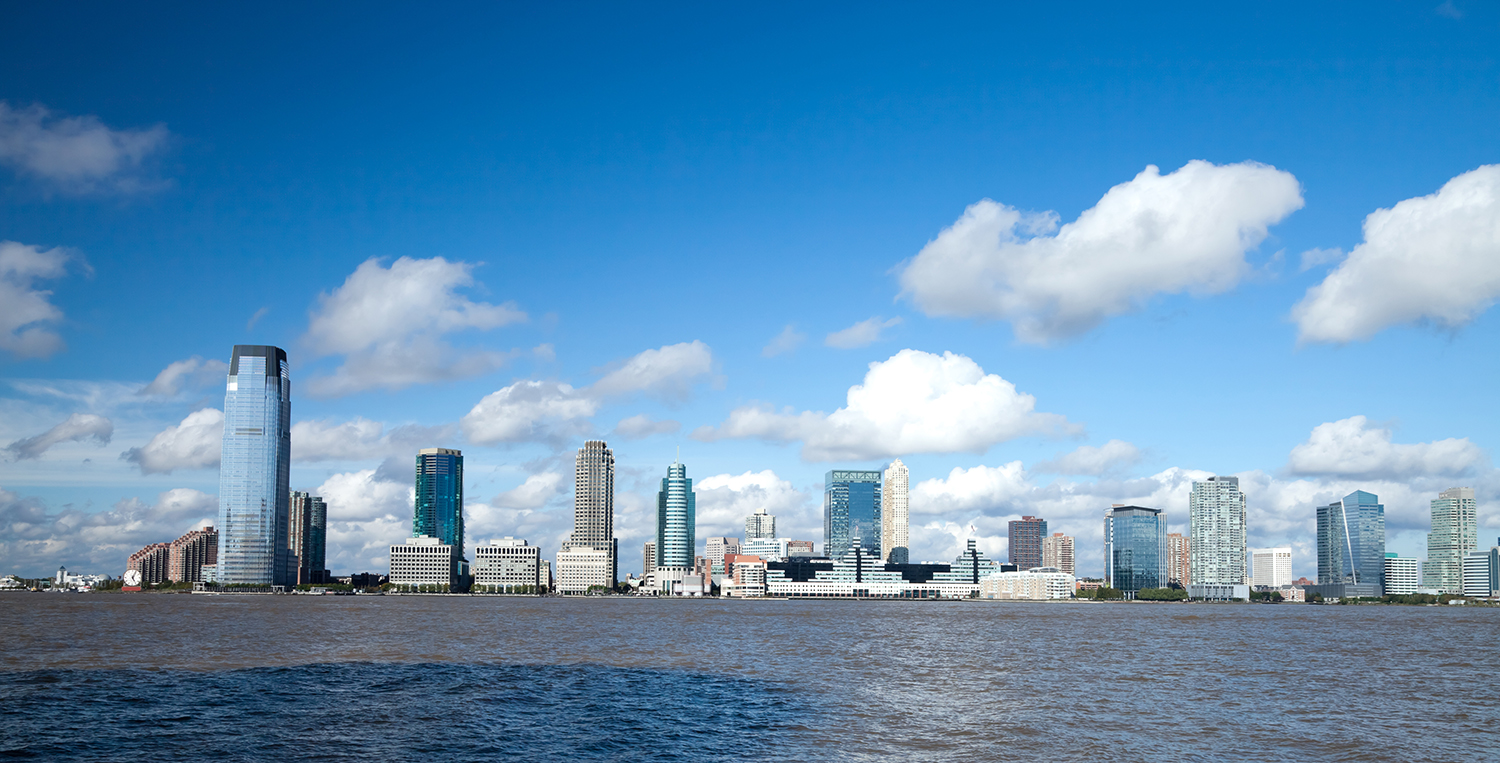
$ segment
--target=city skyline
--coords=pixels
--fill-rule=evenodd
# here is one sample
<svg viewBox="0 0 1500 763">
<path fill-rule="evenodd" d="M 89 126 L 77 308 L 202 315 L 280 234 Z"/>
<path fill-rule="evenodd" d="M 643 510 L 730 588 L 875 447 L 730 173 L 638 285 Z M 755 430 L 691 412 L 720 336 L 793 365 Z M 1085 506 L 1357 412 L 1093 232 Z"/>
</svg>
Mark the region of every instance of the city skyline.
<svg viewBox="0 0 1500 763">
<path fill-rule="evenodd" d="M 826 472 L 909 468 L 909 559 L 952 560 L 971 538 L 992 559 L 1009 559 L 1008 522 L 1035 515 L 1075 537 L 1079 575 L 1102 575 L 1100 511 L 1114 502 L 1162 508 L 1171 532 L 1189 533 L 1190 484 L 1220 475 L 1241 481 L 1249 548 L 1292 548 L 1295 575 L 1316 577 L 1316 509 L 1360 489 L 1383 498 L 1390 552 L 1426 559 L 1432 497 L 1456 485 L 1475 489 L 1479 537 L 1500 536 L 1496 444 L 1497 242 L 1487 237 L 1500 205 L 1493 33 L 1500 11 L 1482 5 L 1449 14 L 1416 7 L 1310 10 L 1295 28 L 1261 12 L 1102 8 L 1074 35 L 998 47 L 979 29 L 1046 20 L 1042 9 L 933 9 L 919 18 L 877 7 L 854 21 L 820 7 L 792 26 L 726 9 L 605 11 L 608 30 L 552 35 L 568 21 L 559 9 L 479 9 L 474 25 L 433 21 L 450 45 L 371 54 L 364 46 L 399 18 L 378 8 L 352 21 L 315 9 L 301 29 L 254 27 L 266 48 L 286 51 L 273 67 L 243 65 L 246 50 L 213 48 L 242 22 L 226 10 L 99 9 L 100 23 L 121 31 L 118 47 L 98 46 L 51 8 L 19 8 L 0 36 L 0 445 L 0 561 L 15 573 L 121 569 L 130 552 L 218 521 L 229 346 L 284 347 L 294 382 L 288 488 L 327 500 L 329 570 L 383 570 L 389 544 L 411 532 L 412 453 L 427 446 L 463 450 L 466 540 L 512 536 L 554 550 L 572 533 L 572 450 L 588 439 L 609 440 L 617 456 L 618 569 L 640 569 L 660 478 L 678 447 L 693 466 L 699 536 L 737 536 L 756 506 L 777 516 L 778 536 L 820 540 Z M 692 48 L 692 68 L 640 53 L 679 44 Z M 336 23 L 356 32 L 310 46 L 305 30 Z M 1226 43 L 1190 31 L 1231 21 L 1243 38 Z M 1190 358 L 1190 373 L 1162 371 L 1163 347 Z M 1204 427 L 1205 409 L 1234 416 L 1234 427 Z M 742 32 L 706 47 L 721 24 Z M 641 300 L 670 284 L 673 300 Z"/>
</svg>

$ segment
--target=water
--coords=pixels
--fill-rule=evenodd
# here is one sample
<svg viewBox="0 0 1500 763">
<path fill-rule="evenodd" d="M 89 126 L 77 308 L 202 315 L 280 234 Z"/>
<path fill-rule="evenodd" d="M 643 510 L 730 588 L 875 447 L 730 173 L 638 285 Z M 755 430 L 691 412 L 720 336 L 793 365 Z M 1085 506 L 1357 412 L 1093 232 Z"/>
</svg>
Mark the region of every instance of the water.
<svg viewBox="0 0 1500 763">
<path fill-rule="evenodd" d="M 196 759 L 475 760 L 525 755 L 534 760 L 1218 760 L 1279 759 L 1342 761 L 1500 759 L 1500 609 L 1306 606 L 876 602 L 765 602 L 435 597 L 341 597 L 11 594 L 0 598 L 0 756 L 44 760 Z"/>
</svg>

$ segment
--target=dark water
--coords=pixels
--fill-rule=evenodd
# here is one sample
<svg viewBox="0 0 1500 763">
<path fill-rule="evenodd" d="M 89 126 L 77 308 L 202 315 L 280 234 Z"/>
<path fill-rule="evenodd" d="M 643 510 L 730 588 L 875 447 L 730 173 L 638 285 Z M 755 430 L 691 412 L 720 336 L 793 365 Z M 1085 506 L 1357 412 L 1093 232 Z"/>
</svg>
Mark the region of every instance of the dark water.
<svg viewBox="0 0 1500 763">
<path fill-rule="evenodd" d="M 1497 760 L 1500 751 L 1500 609 L 1299 606 L 869 602 L 718 602 L 410 597 L 229 597 L 13 594 L 0 598 L 0 757 L 58 760 L 190 759 L 467 760 L 524 757 L 533 760 Z"/>
</svg>

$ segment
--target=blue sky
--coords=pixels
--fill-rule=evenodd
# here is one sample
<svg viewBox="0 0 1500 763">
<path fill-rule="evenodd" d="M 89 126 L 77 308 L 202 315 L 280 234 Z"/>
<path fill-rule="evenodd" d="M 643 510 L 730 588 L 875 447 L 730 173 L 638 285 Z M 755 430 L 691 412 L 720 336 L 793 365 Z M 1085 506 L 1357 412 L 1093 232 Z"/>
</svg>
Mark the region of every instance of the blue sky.
<svg viewBox="0 0 1500 763">
<path fill-rule="evenodd" d="M 1392 551 L 1423 557 L 1428 501 L 1446 486 L 1473 485 L 1480 492 L 1482 537 L 1497 536 L 1495 298 L 1500 295 L 1500 10 L 1464 2 L 1235 9 L 968 6 L 536 7 L 281 6 L 254 16 L 198 5 L 9 7 L 0 14 L 0 268 L 0 447 L 0 568 L 32 574 L 67 566 L 117 573 L 130 550 L 175 536 L 214 513 L 222 364 L 236 342 L 286 347 L 294 372 L 294 484 L 330 498 L 335 571 L 383 569 L 383 546 L 409 533 L 411 450 L 437 444 L 467 453 L 471 539 L 522 534 L 552 553 L 571 522 L 570 455 L 588 436 L 608 439 L 619 457 L 622 570 L 637 570 L 656 483 L 678 448 L 699 486 L 700 534 L 737 534 L 756 505 L 779 513 L 784 534 L 821 541 L 821 476 L 830 467 L 879 467 L 898 455 L 912 467 L 913 558 L 950 559 L 971 524 L 985 549 L 1004 558 L 1005 520 L 1036 513 L 1078 539 L 1080 573 L 1102 570 L 1101 511 L 1117 501 L 1159 506 L 1184 526 L 1188 483 L 1209 473 L 1240 474 L 1249 496 L 1251 545 L 1293 545 L 1296 573 L 1312 575 L 1313 508 L 1361 486 L 1386 499 Z"/>
</svg>

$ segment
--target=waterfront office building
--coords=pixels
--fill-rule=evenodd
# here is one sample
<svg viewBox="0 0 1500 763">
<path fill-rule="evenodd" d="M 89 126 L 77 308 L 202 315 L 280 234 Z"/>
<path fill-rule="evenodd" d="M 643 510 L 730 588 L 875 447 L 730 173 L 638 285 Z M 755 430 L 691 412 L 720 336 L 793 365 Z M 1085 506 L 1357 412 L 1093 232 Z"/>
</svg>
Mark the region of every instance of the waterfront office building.
<svg viewBox="0 0 1500 763">
<path fill-rule="evenodd" d="M 909 470 L 900 459 L 896 459 L 885 469 L 881 493 L 881 525 L 882 553 L 885 560 L 893 563 L 904 564 L 909 562 Z"/>
<path fill-rule="evenodd" d="M 691 574 L 696 546 L 695 525 L 695 515 L 696 503 L 691 478 L 686 477 L 686 467 L 678 461 L 668 467 L 666 478 L 662 479 L 658 497 L 656 531 L 656 568 L 670 568 L 683 570 L 685 574 Z"/>
<path fill-rule="evenodd" d="M 1384 595 L 1403 595 L 1416 594 L 1420 585 L 1418 570 L 1418 560 L 1414 558 L 1404 558 L 1395 553 L 1387 552 L 1384 559 Z"/>
<path fill-rule="evenodd" d="M 1279 548 L 1257 549 L 1252 552 L 1253 572 L 1253 585 L 1279 588 L 1291 585 L 1293 581 L 1290 546 Z"/>
<path fill-rule="evenodd" d="M 883 474 L 879 471 L 833 470 L 826 473 L 825 482 L 824 526 L 825 532 L 825 553 L 829 558 L 838 559 L 850 548 L 854 538 L 860 538 L 865 552 L 875 554 L 883 558 L 881 541 L 882 517 L 882 486 Z"/>
<path fill-rule="evenodd" d="M 770 539 L 776 537 L 775 526 L 775 516 L 767 513 L 763 506 L 754 513 L 748 516 L 745 523 L 747 541 L 758 539 Z"/>
<path fill-rule="evenodd" d="M 438 538 L 441 543 L 453 550 L 454 558 L 452 562 L 455 579 L 468 576 L 465 554 L 465 536 L 463 494 L 463 456 L 460 450 L 442 448 L 420 449 L 415 461 L 415 494 L 413 528 L 413 536 L 428 536 Z"/>
<path fill-rule="evenodd" d="M 973 540 L 968 540 L 966 550 L 951 564 L 920 563 L 894 564 L 865 549 L 862 539 L 856 539 L 839 559 L 794 557 L 782 562 L 765 561 L 765 595 L 794 598 L 971 598 L 977 596 L 983 577 L 1002 571 L 1002 567 L 977 550 Z"/>
<path fill-rule="evenodd" d="M 1425 587 L 1444 593 L 1459 593 L 1463 582 L 1463 565 L 1466 554 L 1478 548 L 1477 504 L 1474 489 L 1458 487 L 1442 491 L 1437 499 L 1431 501 L 1431 529 L 1427 541 L 1427 561 L 1424 567 Z"/>
<path fill-rule="evenodd" d="M 1074 538 L 1061 533 L 1055 533 L 1044 538 L 1042 542 L 1042 567 L 1051 567 L 1069 575 L 1076 575 L 1074 547 L 1075 543 Z"/>
<path fill-rule="evenodd" d="M 474 585 L 481 586 L 481 590 L 496 588 L 504 589 L 522 586 L 541 586 L 542 582 L 540 548 L 528 545 L 525 540 L 507 537 L 476 546 L 473 568 Z"/>
<path fill-rule="evenodd" d="M 575 505 L 574 528 L 558 557 L 557 578 L 559 590 L 568 593 L 582 592 L 595 585 L 613 589 L 618 579 L 618 562 L 617 543 L 613 531 L 614 456 L 605 441 L 588 441 L 578 450 L 575 462 Z"/>
<path fill-rule="evenodd" d="M 1016 566 L 1018 570 L 1025 570 L 1043 566 L 1042 539 L 1047 536 L 1047 525 L 1046 520 L 1031 516 L 1025 516 L 1020 520 L 1008 522 L 1008 550 L 1010 563 Z"/>
<path fill-rule="evenodd" d="M 999 572 L 983 577 L 980 582 L 979 598 L 1002 600 L 1037 600 L 1068 599 L 1073 597 L 1076 578 L 1070 573 L 1063 572 L 1055 567 L 1044 566 L 1025 570 Z"/>
<path fill-rule="evenodd" d="M 1313 591 L 1324 598 L 1377 597 L 1382 596 L 1386 537 L 1384 508 L 1376 495 L 1363 491 L 1355 491 L 1339 502 L 1317 507 L 1318 584 Z"/>
<path fill-rule="evenodd" d="M 1463 595 L 1467 597 L 1488 597 L 1500 595 L 1500 545 L 1487 550 L 1478 550 L 1467 553 L 1463 561 Z"/>
<path fill-rule="evenodd" d="M 1167 587 L 1167 562 L 1166 521 L 1160 509 L 1135 506 L 1116 505 L 1106 511 L 1104 525 L 1105 557 L 1105 582 L 1132 599 L 1140 589 Z"/>
<path fill-rule="evenodd" d="M 221 459 L 218 520 L 217 583 L 226 584 L 289 585 L 296 582 L 296 568 L 288 548 L 290 501 L 290 383 L 286 351 L 274 346 L 240 345 L 234 346 L 226 388 Z"/>
<path fill-rule="evenodd" d="M 1191 583 L 1191 543 L 1189 538 L 1179 533 L 1169 533 L 1167 537 L 1168 547 L 1168 579 L 1169 585 L 1173 584 L 1184 587 Z"/>
<path fill-rule="evenodd" d="M 167 578 L 174 582 L 204 582 L 202 570 L 205 565 L 212 566 L 216 564 L 218 540 L 218 534 L 213 526 L 190 531 L 170 544 Z"/>
<path fill-rule="evenodd" d="M 326 535 L 327 513 L 326 505 L 321 497 L 313 496 L 306 492 L 294 491 L 290 497 L 288 546 L 297 570 L 296 582 L 300 584 L 329 583 L 329 572 L 326 568 Z"/>
<path fill-rule="evenodd" d="M 458 590 L 460 582 L 453 561 L 456 551 L 453 547 L 432 536 L 417 536 L 389 547 L 389 583 L 400 586 L 423 586 L 434 587 L 445 592 Z"/>
<path fill-rule="evenodd" d="M 1246 499 L 1240 490 L 1237 477 L 1215 476 L 1207 480 L 1193 482 L 1189 502 L 1190 550 L 1193 584 L 1220 585 L 1246 585 L 1247 578 Z"/>
</svg>

